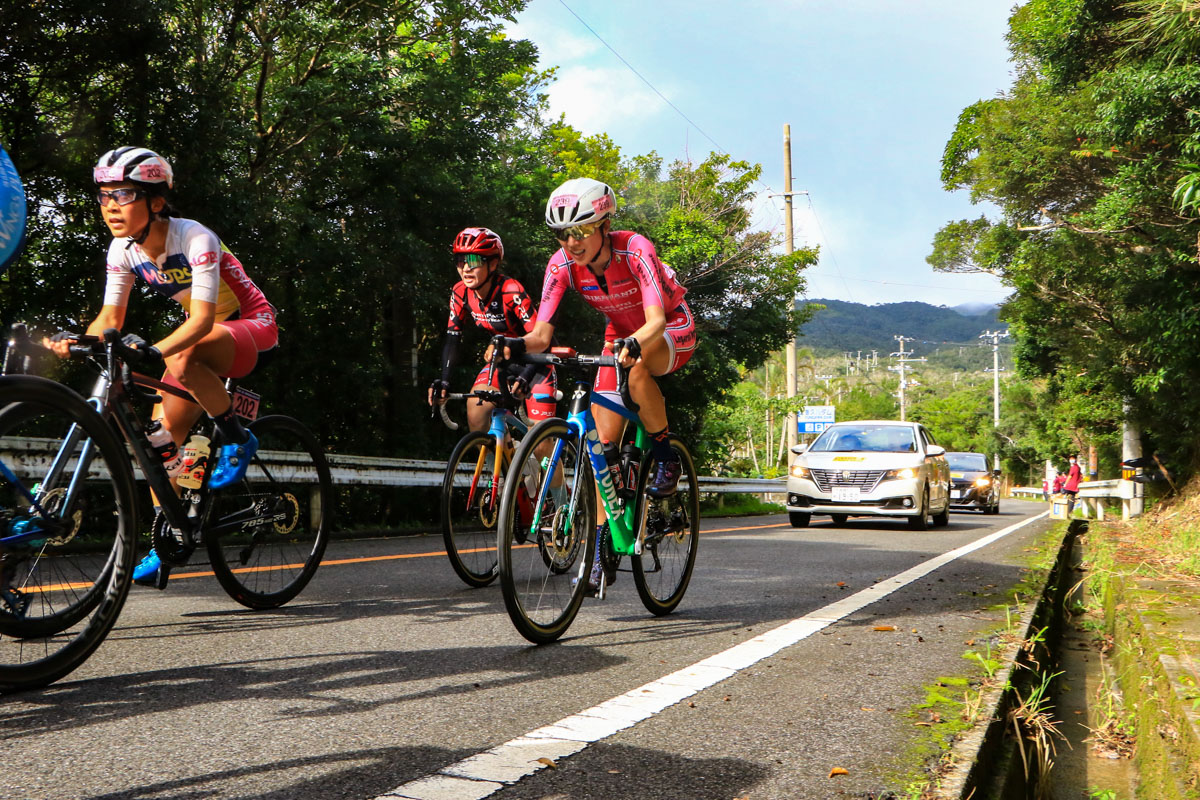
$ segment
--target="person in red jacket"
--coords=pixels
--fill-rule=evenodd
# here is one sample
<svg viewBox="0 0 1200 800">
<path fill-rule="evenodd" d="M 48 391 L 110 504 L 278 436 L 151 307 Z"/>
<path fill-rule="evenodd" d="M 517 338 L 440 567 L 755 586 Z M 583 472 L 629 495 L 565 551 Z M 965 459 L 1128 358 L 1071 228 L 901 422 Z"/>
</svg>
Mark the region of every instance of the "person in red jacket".
<svg viewBox="0 0 1200 800">
<path fill-rule="evenodd" d="M 1069 460 L 1070 464 L 1062 489 L 1068 498 L 1068 517 L 1072 513 L 1082 476 L 1081 469 L 1075 456 L 1071 456 Z"/>
</svg>

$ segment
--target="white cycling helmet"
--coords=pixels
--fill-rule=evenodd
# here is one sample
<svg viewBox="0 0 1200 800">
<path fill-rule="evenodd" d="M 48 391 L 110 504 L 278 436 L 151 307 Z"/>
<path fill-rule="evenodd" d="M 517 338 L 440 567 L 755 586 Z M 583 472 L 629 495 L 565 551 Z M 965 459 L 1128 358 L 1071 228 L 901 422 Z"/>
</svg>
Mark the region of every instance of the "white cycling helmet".
<svg viewBox="0 0 1200 800">
<path fill-rule="evenodd" d="M 116 183 L 127 181 L 148 185 L 163 184 L 169 189 L 173 186 L 173 170 L 167 160 L 149 149 L 138 147 L 121 147 L 109 151 L 100 158 L 93 170 L 94 183 Z"/>
<path fill-rule="evenodd" d="M 611 187 L 604 183 L 590 178 L 577 178 L 566 181 L 552 192 L 546 206 L 545 215 L 546 224 L 555 230 L 583 224 L 597 222 L 609 217 L 616 209 L 616 196 Z"/>
</svg>

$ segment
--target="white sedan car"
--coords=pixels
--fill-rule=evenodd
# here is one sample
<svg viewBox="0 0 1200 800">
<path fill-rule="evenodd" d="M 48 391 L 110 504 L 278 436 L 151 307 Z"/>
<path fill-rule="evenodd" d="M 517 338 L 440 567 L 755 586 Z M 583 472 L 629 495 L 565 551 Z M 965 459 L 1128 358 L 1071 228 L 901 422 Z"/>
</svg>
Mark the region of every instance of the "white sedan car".
<svg viewBox="0 0 1200 800">
<path fill-rule="evenodd" d="M 931 516 L 934 525 L 947 525 L 950 504 L 950 469 L 942 448 L 922 424 L 911 422 L 887 421 L 856 421 L 831 424 L 810 446 L 798 445 L 792 449 L 798 454 L 789 474 L 787 506 L 791 525 L 806 528 L 813 513 L 830 515 L 835 525 L 842 525 L 850 516 L 904 517 L 912 529 L 926 530 Z"/>
</svg>

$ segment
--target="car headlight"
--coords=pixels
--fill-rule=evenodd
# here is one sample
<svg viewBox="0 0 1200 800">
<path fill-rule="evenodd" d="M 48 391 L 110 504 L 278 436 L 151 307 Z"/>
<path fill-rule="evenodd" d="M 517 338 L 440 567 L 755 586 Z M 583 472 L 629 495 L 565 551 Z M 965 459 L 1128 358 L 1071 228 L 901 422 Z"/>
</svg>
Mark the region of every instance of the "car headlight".
<svg viewBox="0 0 1200 800">
<path fill-rule="evenodd" d="M 975 486 L 980 487 L 985 487 L 989 486 L 991 482 L 990 478 L 986 477 L 981 477 L 975 480 Z"/>
<path fill-rule="evenodd" d="M 810 477 L 810 471 L 808 468 L 798 464 L 794 464 L 790 469 L 790 475 L 795 478 L 806 479 Z"/>
<path fill-rule="evenodd" d="M 912 467 L 889 470 L 885 475 L 885 479 L 910 479 L 917 476 L 917 470 Z"/>
</svg>

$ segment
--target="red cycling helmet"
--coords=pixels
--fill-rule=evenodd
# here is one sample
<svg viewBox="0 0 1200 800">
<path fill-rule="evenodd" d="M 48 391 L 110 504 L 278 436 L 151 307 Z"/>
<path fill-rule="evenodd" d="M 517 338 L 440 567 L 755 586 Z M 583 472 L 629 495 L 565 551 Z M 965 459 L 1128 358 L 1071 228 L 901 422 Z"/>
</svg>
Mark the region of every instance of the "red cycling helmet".
<svg viewBox="0 0 1200 800">
<path fill-rule="evenodd" d="M 495 257 L 503 260 L 504 248 L 500 236 L 489 229 L 480 227 L 466 228 L 456 235 L 451 252 L 458 254 L 476 254 L 486 257 Z"/>
</svg>

